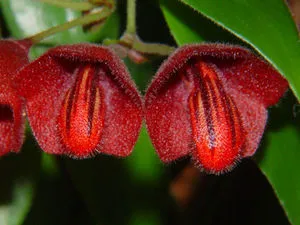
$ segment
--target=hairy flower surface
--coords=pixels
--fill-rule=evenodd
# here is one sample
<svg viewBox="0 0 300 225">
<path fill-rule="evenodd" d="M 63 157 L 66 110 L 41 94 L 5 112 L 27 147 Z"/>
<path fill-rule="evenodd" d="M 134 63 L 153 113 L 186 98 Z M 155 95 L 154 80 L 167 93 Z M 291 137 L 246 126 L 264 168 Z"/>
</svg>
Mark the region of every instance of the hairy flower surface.
<svg viewBox="0 0 300 225">
<path fill-rule="evenodd" d="M 287 81 L 275 70 L 268 64 L 246 49 L 236 46 L 220 44 L 204 44 L 200 45 L 188 45 L 180 48 L 163 63 L 149 87 L 145 97 L 145 114 L 148 131 L 153 143 L 160 158 L 163 162 L 169 162 L 190 154 L 199 167 L 209 173 L 217 174 L 230 170 L 241 158 L 251 156 L 255 153 L 263 133 L 267 118 L 267 107 L 277 103 L 288 87 Z"/>
<path fill-rule="evenodd" d="M 22 145 L 24 137 L 24 117 L 23 104 L 21 99 L 15 90 L 13 80 L 19 70 L 27 64 L 29 63 L 28 56 L 28 52 L 30 45 L 29 41 L 21 40 L 20 41 L 7 39 L 8 40 L 0 40 L 0 109 L 0 156 L 1 156 L 10 152 L 18 152 Z"/>
<path fill-rule="evenodd" d="M 23 69 L 18 78 L 19 91 L 26 101 L 26 109 L 28 118 L 34 134 L 39 144 L 44 151 L 55 154 L 65 154 L 77 158 L 89 157 L 98 152 L 120 156 L 126 156 L 130 154 L 138 137 L 142 121 L 142 102 L 139 94 L 123 62 L 108 48 L 89 44 L 79 44 L 55 47 Z"/>
</svg>

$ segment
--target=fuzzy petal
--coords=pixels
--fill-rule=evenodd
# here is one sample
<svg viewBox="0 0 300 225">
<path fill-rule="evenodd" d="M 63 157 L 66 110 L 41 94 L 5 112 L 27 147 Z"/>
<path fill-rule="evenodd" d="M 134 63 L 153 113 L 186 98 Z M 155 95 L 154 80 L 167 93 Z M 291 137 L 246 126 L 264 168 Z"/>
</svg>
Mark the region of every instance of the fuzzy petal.
<svg viewBox="0 0 300 225">
<path fill-rule="evenodd" d="M 50 50 L 23 70 L 19 77 L 20 84 L 19 88 L 20 92 L 26 100 L 26 108 L 28 115 L 29 121 L 37 140 L 43 150 L 49 153 L 58 154 L 66 154 L 72 157 L 81 158 L 88 157 L 98 152 L 120 156 L 126 156 L 130 154 L 136 141 L 141 127 L 142 115 L 142 105 L 140 96 L 131 80 L 128 72 L 125 66 L 117 56 L 107 48 L 88 44 L 77 44 L 57 47 Z M 87 75 L 87 79 L 94 76 L 92 87 L 89 81 L 85 79 L 78 81 L 78 77 L 81 73 L 77 71 L 84 68 L 82 73 L 86 72 L 86 68 L 94 68 L 90 75 Z M 88 107 L 92 107 L 92 114 L 85 110 L 86 104 L 84 104 L 85 96 L 96 89 L 96 96 L 87 101 Z M 68 142 L 63 134 L 65 128 L 62 124 L 67 121 L 71 134 Z M 97 142 L 94 148 L 84 138 L 88 129 L 91 129 L 90 142 Z M 70 108 L 71 115 L 66 119 L 60 119 L 66 117 L 66 113 Z M 98 129 L 103 129 L 97 134 L 92 132 Z M 66 98 L 71 100 L 74 102 L 66 102 Z M 74 146 L 78 146 L 76 150 Z"/>
<path fill-rule="evenodd" d="M 190 118 L 187 107 L 186 108 L 189 94 L 189 87 L 183 82 L 179 76 L 169 79 L 171 80 L 166 81 L 163 73 L 159 72 L 156 80 L 155 78 L 152 83 L 147 92 L 145 98 L 145 115 L 147 128 L 153 144 L 160 158 L 164 162 L 169 162 L 186 155 L 189 153 L 192 145 L 190 121 Z M 162 88 L 163 86 L 169 88 Z"/>
<path fill-rule="evenodd" d="M 252 98 L 256 98 L 260 102 L 261 102 L 267 107 L 276 104 L 288 88 L 288 82 L 273 68 L 267 63 L 246 49 L 238 46 L 219 44 L 197 44 L 193 45 L 187 45 L 177 50 L 169 60 L 168 66 L 165 66 L 167 71 L 171 71 L 174 64 L 174 68 L 179 68 L 192 58 L 202 57 L 204 61 L 208 61 L 215 64 L 222 72 L 222 79 L 227 82 L 226 86 L 237 90 L 247 95 Z"/>
<path fill-rule="evenodd" d="M 241 153 L 241 157 L 245 157 L 252 156 L 256 152 L 265 129 L 266 121 L 267 123 L 268 114 L 267 110 L 264 105 L 259 102 L 249 98 L 248 96 L 237 91 L 231 90 L 230 94 L 236 105 L 239 110 L 241 116 L 243 128 L 247 133 L 245 142 L 244 147 Z"/>
<path fill-rule="evenodd" d="M 263 133 L 267 118 L 267 107 L 276 104 L 288 88 L 288 83 L 277 71 L 264 61 L 249 51 L 241 47 L 221 44 L 197 44 L 183 46 L 173 53 L 161 66 L 148 89 L 145 98 L 145 114 L 147 127 L 154 146 L 162 161 L 169 162 L 186 155 L 192 155 L 197 164 L 206 171 L 212 173 L 221 173 L 231 169 L 240 158 L 250 156 L 254 154 L 258 146 Z"/>
<path fill-rule="evenodd" d="M 17 72 L 28 63 L 28 51 L 30 44 L 26 41 L 5 40 L 1 40 L 0 43 L 0 111 L 0 156 L 5 154 L 11 151 L 14 152 L 18 152 L 22 145 L 24 137 L 24 119 L 23 104 L 21 98 L 17 94 L 13 86 L 14 83 L 13 80 Z"/>
</svg>

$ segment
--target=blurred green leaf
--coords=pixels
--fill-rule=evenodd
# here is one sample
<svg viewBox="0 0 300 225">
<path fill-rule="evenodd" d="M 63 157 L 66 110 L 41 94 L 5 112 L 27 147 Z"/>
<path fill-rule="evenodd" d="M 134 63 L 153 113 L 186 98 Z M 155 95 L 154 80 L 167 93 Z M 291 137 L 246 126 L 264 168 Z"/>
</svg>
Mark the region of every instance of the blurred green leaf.
<svg viewBox="0 0 300 225">
<path fill-rule="evenodd" d="M 32 138 L 27 138 L 26 142 L 23 147 L 22 152 L 16 155 L 3 156 L 0 160 L 0 167 L 1 179 L 0 194 L 1 192 L 0 201 L 0 225 L 21 225 L 26 217 L 28 212 L 30 209 L 35 191 L 36 187 L 36 178 L 38 177 L 40 166 L 40 154 L 35 147 L 35 143 L 34 143 Z"/>
<path fill-rule="evenodd" d="M 244 0 L 225 0 L 221 1 L 211 0 L 180 0 L 197 10 L 217 24 L 228 30 L 249 44 L 255 49 L 287 78 L 294 93 L 300 101 L 300 69 L 299 65 L 300 57 L 300 45 L 298 32 L 295 24 L 286 5 L 285 1 L 279 0 L 252 0 L 251 2 Z"/>
<path fill-rule="evenodd" d="M 70 224 L 75 225 L 94 225 L 94 224 L 89 215 L 78 193 L 75 189 L 61 164 L 61 160 L 53 155 L 42 153 L 42 166 L 40 170 L 37 185 L 37 189 L 31 209 L 23 225 L 30 225 L 34 224 L 45 225 L 66 225 Z"/>
<path fill-rule="evenodd" d="M 169 204 L 170 199 L 166 183 L 168 180 L 163 174 L 162 165 L 155 154 L 146 131 L 143 127 L 138 143 L 132 155 L 125 159 L 120 159 L 100 155 L 94 158 L 86 160 L 66 160 L 66 164 L 71 176 L 71 178 L 81 194 L 92 216 L 100 224 L 116 224 L 123 225 L 146 224 L 163 224 L 163 221 L 167 219 L 167 214 L 163 212 L 167 209 L 166 204 Z"/>
<path fill-rule="evenodd" d="M 163 174 L 163 166 L 159 159 L 157 154 L 156 154 L 155 150 L 152 146 L 151 141 L 149 137 L 145 128 L 142 128 L 140 136 L 135 146 L 135 148 L 132 154 L 126 161 L 127 166 L 130 173 L 134 180 L 138 182 L 148 183 L 157 183 L 161 178 Z"/>
<path fill-rule="evenodd" d="M 69 9 L 65 9 L 61 8 L 37 1 L 29 0 L 6 0 L 0 2 L 6 23 L 12 35 L 16 38 L 22 38 L 27 37 L 68 21 L 72 20 L 81 16 L 81 12 Z M 116 38 L 119 31 L 119 17 L 117 13 L 113 13 L 103 25 L 94 31 L 86 32 L 83 31 L 82 27 L 75 27 L 66 31 L 53 35 L 43 42 L 51 45 L 56 44 L 68 44 L 86 41 L 96 41 L 104 38 Z"/>
<path fill-rule="evenodd" d="M 149 212 L 145 212 L 137 210 L 133 213 L 133 214 L 130 220 L 129 224 L 132 225 L 161 225 L 163 224 L 160 217 L 161 217 L 160 213 L 158 211 L 150 213 Z M 153 211 L 155 211 L 154 209 Z"/>
<path fill-rule="evenodd" d="M 161 61 L 149 61 L 142 64 L 136 64 L 129 59 L 130 58 L 125 58 L 124 61 L 129 71 L 132 78 L 134 79 L 135 83 L 142 94 L 143 93 L 144 93 L 147 87 L 155 73 L 155 68 L 159 66 L 157 64 L 161 63 L 159 62 Z"/>
<path fill-rule="evenodd" d="M 130 199 L 128 199 L 130 195 L 129 178 L 128 179 L 129 174 L 124 165 L 124 160 L 102 156 L 101 155 L 90 159 L 79 160 L 66 159 L 66 166 L 69 172 L 71 179 L 79 193 L 81 194 L 83 200 L 86 205 L 88 210 L 95 221 L 99 224 L 127 224 L 129 218 L 131 205 Z"/>
</svg>

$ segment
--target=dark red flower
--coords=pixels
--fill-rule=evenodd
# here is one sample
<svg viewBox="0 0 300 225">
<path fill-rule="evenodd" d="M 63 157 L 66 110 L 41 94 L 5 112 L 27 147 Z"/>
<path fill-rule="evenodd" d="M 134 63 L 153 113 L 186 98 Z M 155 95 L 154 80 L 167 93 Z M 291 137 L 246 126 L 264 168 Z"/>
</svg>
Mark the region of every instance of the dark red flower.
<svg viewBox="0 0 300 225">
<path fill-rule="evenodd" d="M 28 51 L 31 44 L 25 40 L 20 41 L 14 40 L 0 40 L 0 109 L 0 156 L 1 156 L 10 152 L 18 152 L 22 145 L 24 137 L 24 117 L 23 104 L 21 98 L 17 94 L 13 86 L 13 80 L 17 72 L 24 66 L 29 63 L 28 56 Z"/>
<path fill-rule="evenodd" d="M 123 62 L 108 48 L 87 44 L 76 44 L 78 45 L 61 46 L 52 49 L 23 69 L 20 73 L 17 80 L 19 87 L 20 94 L 25 98 L 27 115 L 34 134 L 39 144 L 44 151 L 55 154 L 66 154 L 72 157 L 79 158 L 88 157 L 98 152 L 120 156 L 126 156 L 130 154 L 137 139 L 142 121 L 142 104 L 140 96 Z"/>
<path fill-rule="evenodd" d="M 190 154 L 199 167 L 210 173 L 219 173 L 230 170 L 239 159 L 253 155 L 258 147 L 267 119 L 267 107 L 276 104 L 288 87 L 287 81 L 275 70 L 268 64 L 247 50 L 240 47 L 220 44 L 204 44 L 200 45 L 188 45 L 179 49 L 161 66 L 147 91 L 145 98 L 145 114 L 147 127 L 153 143 L 162 161 L 169 162 Z"/>
</svg>

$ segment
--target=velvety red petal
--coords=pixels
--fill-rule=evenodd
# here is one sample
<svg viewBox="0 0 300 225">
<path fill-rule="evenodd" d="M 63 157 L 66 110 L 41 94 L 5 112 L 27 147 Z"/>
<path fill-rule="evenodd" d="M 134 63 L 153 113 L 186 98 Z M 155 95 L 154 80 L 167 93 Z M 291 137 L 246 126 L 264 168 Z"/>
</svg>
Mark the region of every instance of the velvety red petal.
<svg viewBox="0 0 300 225">
<path fill-rule="evenodd" d="M 0 156 L 1 156 L 9 152 L 19 152 L 21 148 L 23 142 L 24 136 L 24 115 L 23 106 L 22 102 L 9 87 L 1 90 L 0 95 Z M 3 79 L 0 78 L 1 85 L 3 83 Z"/>
<path fill-rule="evenodd" d="M 240 112 L 242 123 L 244 129 L 247 134 L 243 149 L 240 156 L 245 157 L 251 156 L 254 154 L 258 147 L 264 131 L 268 116 L 267 109 L 261 103 L 250 98 L 246 95 L 241 93 L 236 90 L 231 89 L 227 92 L 231 96 Z"/>
<path fill-rule="evenodd" d="M 172 77 L 168 80 L 166 78 L 163 70 L 160 70 L 147 91 L 145 98 L 145 116 L 147 129 L 153 144 L 161 160 L 165 162 L 169 162 L 186 155 L 190 152 L 192 145 L 190 119 L 187 106 L 188 98 L 191 87 L 187 86 L 184 80 L 186 78 L 180 76 Z"/>
<path fill-rule="evenodd" d="M 146 122 L 151 139 L 162 161 L 168 162 L 191 153 L 199 166 L 212 173 L 219 173 L 230 169 L 239 158 L 253 155 L 259 144 L 267 119 L 267 107 L 277 103 L 288 87 L 287 81 L 274 69 L 270 65 L 247 50 L 237 46 L 218 44 L 197 44 L 181 47 L 168 58 L 159 69 L 147 91 L 145 98 L 145 110 Z"/>
<path fill-rule="evenodd" d="M 22 145 L 24 137 L 24 117 L 23 104 L 21 98 L 17 94 L 13 86 L 14 83 L 13 80 L 17 72 L 28 63 L 28 51 L 30 44 L 26 41 L 5 40 L 1 40 L 0 43 L 0 111 L 0 156 L 5 154 L 9 152 L 18 152 Z"/>
<path fill-rule="evenodd" d="M 138 137 L 142 119 L 142 105 L 140 97 L 133 83 L 125 66 L 118 57 L 107 48 L 88 44 L 79 44 L 77 45 L 61 46 L 52 49 L 24 69 L 20 75 L 20 90 L 26 100 L 26 107 L 30 124 L 37 139 L 42 149 L 47 152 L 57 154 L 67 154 L 73 157 L 84 158 L 99 152 L 120 156 L 126 156 L 131 152 Z M 88 102 L 87 106 L 84 101 Z"/>
<path fill-rule="evenodd" d="M 223 73 L 224 82 L 227 82 L 226 86 L 230 86 L 235 89 L 236 89 L 252 98 L 256 98 L 260 102 L 261 102 L 267 107 L 276 104 L 288 88 L 288 82 L 273 68 L 267 63 L 246 49 L 241 47 L 231 45 L 219 44 L 195 44 L 193 45 L 186 45 L 175 52 L 168 60 L 168 64 L 164 64 L 164 73 L 167 74 L 174 72 L 174 68 L 179 68 L 188 62 L 191 58 L 200 57 L 217 65 L 217 66 Z"/>
</svg>

